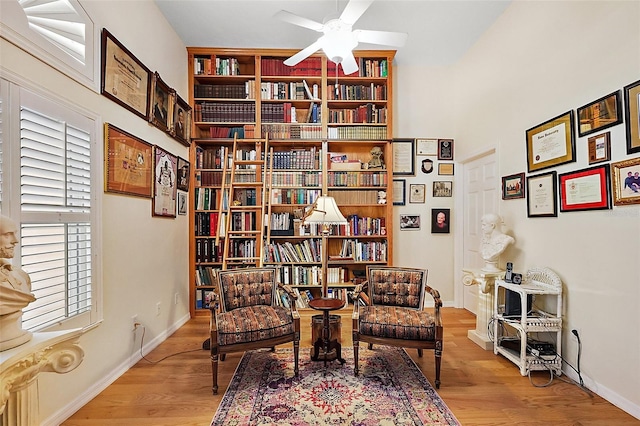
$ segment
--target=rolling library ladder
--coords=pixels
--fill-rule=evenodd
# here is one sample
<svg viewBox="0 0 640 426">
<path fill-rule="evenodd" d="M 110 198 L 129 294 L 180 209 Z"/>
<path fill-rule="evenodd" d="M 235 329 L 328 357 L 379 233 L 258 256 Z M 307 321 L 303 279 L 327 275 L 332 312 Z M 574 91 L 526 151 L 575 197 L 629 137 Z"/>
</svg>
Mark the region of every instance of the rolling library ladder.
<svg viewBox="0 0 640 426">
<path fill-rule="evenodd" d="M 220 217 L 224 222 L 224 243 L 222 262 L 222 270 L 238 267 L 263 265 L 264 251 L 265 224 L 264 219 L 270 205 L 269 189 L 267 185 L 270 180 L 271 156 L 267 155 L 269 144 L 268 138 L 262 139 L 238 139 L 237 134 L 234 138 L 232 155 L 224 167 L 222 185 L 222 201 L 220 205 Z"/>
</svg>

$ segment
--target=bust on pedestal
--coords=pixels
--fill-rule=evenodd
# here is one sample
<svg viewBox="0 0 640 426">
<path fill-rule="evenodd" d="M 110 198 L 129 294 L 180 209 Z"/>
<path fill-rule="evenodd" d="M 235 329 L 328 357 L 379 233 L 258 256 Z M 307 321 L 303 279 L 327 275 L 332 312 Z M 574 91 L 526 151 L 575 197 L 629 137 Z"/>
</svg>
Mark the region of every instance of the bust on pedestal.
<svg viewBox="0 0 640 426">
<path fill-rule="evenodd" d="M 488 213 L 483 216 L 481 220 L 483 234 L 480 251 L 485 264 L 481 271 L 488 272 L 496 272 L 500 271 L 497 265 L 499 257 L 505 250 L 507 246 L 515 242 L 514 238 L 501 232 L 502 219 L 499 215 L 492 213 Z"/>
</svg>

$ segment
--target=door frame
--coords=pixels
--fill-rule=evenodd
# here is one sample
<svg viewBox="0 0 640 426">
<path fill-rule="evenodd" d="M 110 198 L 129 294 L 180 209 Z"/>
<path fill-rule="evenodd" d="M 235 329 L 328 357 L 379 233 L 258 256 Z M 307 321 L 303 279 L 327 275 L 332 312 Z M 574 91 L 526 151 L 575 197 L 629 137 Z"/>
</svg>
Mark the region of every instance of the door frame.
<svg viewBox="0 0 640 426">
<path fill-rule="evenodd" d="M 454 307 L 463 309 L 464 305 L 463 295 L 464 285 L 462 280 L 463 276 L 462 272 L 464 255 L 463 251 L 464 245 L 464 232 L 462 231 L 464 226 L 464 196 L 466 189 L 464 186 L 464 175 L 465 167 L 468 163 L 489 155 L 495 155 L 497 163 L 499 160 L 497 154 L 498 150 L 496 145 L 489 145 L 471 154 L 459 161 L 460 171 L 455 174 L 454 187 L 459 189 L 455 191 L 455 196 L 454 203 L 455 211 L 460 213 L 454 215 L 455 230 L 462 230 L 455 233 L 454 240 Z"/>
</svg>

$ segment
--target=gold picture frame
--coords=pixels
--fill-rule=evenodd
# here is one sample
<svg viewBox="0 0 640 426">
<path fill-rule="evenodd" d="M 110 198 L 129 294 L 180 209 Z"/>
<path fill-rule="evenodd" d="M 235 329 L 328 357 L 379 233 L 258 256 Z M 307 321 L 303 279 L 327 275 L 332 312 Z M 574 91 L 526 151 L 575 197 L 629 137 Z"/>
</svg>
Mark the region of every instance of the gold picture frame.
<svg viewBox="0 0 640 426">
<path fill-rule="evenodd" d="M 613 188 L 613 201 L 614 205 L 623 205 L 640 204 L 640 176 L 640 157 L 632 159 L 611 163 L 611 169 Z M 629 177 L 634 178 L 636 186 L 633 185 L 634 180 Z"/>
<path fill-rule="evenodd" d="M 624 87 L 625 118 L 626 128 L 627 150 L 627 154 L 631 154 L 640 152 L 640 80 L 639 80 Z"/>
<path fill-rule="evenodd" d="M 153 160 L 153 146 L 146 142 L 106 122 L 104 126 L 105 144 L 105 192 L 109 192 L 141 197 L 151 198 L 152 192 Z"/>
<path fill-rule="evenodd" d="M 578 123 L 578 133 L 580 137 L 585 136 L 618 124 L 622 122 L 622 108 L 620 92 L 619 90 L 585 105 L 577 109 Z"/>
<path fill-rule="evenodd" d="M 529 129 L 525 133 L 526 137 L 527 159 L 528 172 L 533 172 L 563 164 L 576 161 L 575 148 L 574 117 L 573 110 L 567 112 Z"/>
<path fill-rule="evenodd" d="M 170 133 L 173 117 L 173 104 L 174 92 L 161 78 L 157 71 L 153 76 L 151 86 L 148 118 L 150 123 L 157 127 L 165 132 Z"/>
</svg>

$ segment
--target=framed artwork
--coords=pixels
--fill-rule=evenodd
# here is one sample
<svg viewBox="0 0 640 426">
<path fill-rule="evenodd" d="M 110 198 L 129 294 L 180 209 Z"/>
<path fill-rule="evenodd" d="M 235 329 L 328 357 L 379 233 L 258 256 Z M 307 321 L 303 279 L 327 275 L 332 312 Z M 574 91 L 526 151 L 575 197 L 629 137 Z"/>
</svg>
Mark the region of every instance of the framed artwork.
<svg viewBox="0 0 640 426">
<path fill-rule="evenodd" d="M 420 230 L 420 215 L 412 215 L 400 214 L 400 230 Z"/>
<path fill-rule="evenodd" d="M 177 194 L 177 214 L 180 215 L 186 215 L 187 213 L 187 193 L 180 191 Z"/>
<path fill-rule="evenodd" d="M 177 176 L 178 174 L 177 183 L 177 189 L 185 192 L 189 192 L 190 170 L 190 163 L 186 160 L 178 156 L 177 169 Z"/>
<path fill-rule="evenodd" d="M 393 205 L 404 206 L 406 203 L 405 192 L 406 194 L 406 179 L 393 179 Z"/>
<path fill-rule="evenodd" d="M 150 122 L 157 127 L 165 132 L 169 132 L 171 128 L 172 122 L 173 92 L 166 83 L 163 82 L 159 74 L 156 72 L 153 76 L 151 86 L 152 102 L 149 103 L 150 108 L 148 117 Z"/>
<path fill-rule="evenodd" d="M 438 166 L 438 175 L 454 175 L 454 163 L 439 163 Z"/>
<path fill-rule="evenodd" d="M 605 161 L 610 161 L 611 157 L 610 138 L 610 131 L 605 133 L 588 138 L 588 146 L 589 164 L 593 164 Z"/>
<path fill-rule="evenodd" d="M 526 181 L 527 185 L 526 193 L 527 199 L 527 217 L 557 217 L 557 172 L 553 171 L 533 176 L 529 176 Z"/>
<path fill-rule="evenodd" d="M 613 182 L 613 199 L 614 205 L 619 205 L 640 204 L 640 157 L 622 161 L 611 164 L 611 170 Z"/>
<path fill-rule="evenodd" d="M 620 91 L 619 90 L 577 109 L 578 121 L 578 132 L 580 137 L 605 129 L 618 124 L 622 122 L 622 108 Z"/>
<path fill-rule="evenodd" d="M 624 87 L 625 113 L 627 148 L 627 154 L 630 154 L 640 152 L 640 80 L 639 80 Z"/>
<path fill-rule="evenodd" d="M 152 216 L 176 217 L 177 181 L 176 183 L 177 169 L 177 157 L 169 153 L 155 145 L 154 152 L 154 194 L 152 200 Z"/>
<path fill-rule="evenodd" d="M 418 156 L 436 156 L 438 153 L 438 139 L 416 139 L 416 148 Z"/>
<path fill-rule="evenodd" d="M 438 160 L 454 160 L 453 149 L 453 145 L 454 143 L 453 139 L 438 139 Z"/>
<path fill-rule="evenodd" d="M 171 132 L 170 132 L 173 137 L 185 146 L 190 146 L 191 111 L 191 106 L 178 95 L 174 93 L 173 98 L 174 102 L 172 110 L 173 110 L 173 114 Z"/>
<path fill-rule="evenodd" d="M 502 200 L 519 199 L 525 197 L 525 173 L 523 172 L 502 177 Z"/>
<path fill-rule="evenodd" d="M 433 197 L 452 197 L 452 181 L 433 181 L 433 191 L 432 193 Z"/>
<path fill-rule="evenodd" d="M 415 142 L 414 139 L 393 139 L 392 143 L 393 159 L 393 176 L 400 176 L 404 175 L 411 176 L 415 176 L 414 163 Z"/>
<path fill-rule="evenodd" d="M 450 209 L 432 209 L 431 212 L 432 219 L 431 222 L 431 233 L 450 233 Z"/>
<path fill-rule="evenodd" d="M 574 118 L 573 111 L 570 111 L 551 119 L 526 131 L 527 157 L 528 172 L 532 172 L 567 163 L 576 161 L 575 150 L 574 123 Z"/>
<path fill-rule="evenodd" d="M 560 212 L 611 209 L 610 176 L 610 169 L 609 164 L 559 174 L 560 198 Z"/>
<path fill-rule="evenodd" d="M 152 72 L 141 62 L 107 30 L 103 28 L 101 43 L 101 94 L 129 110 L 143 119 L 148 120 L 149 102 L 149 90 L 152 78 Z"/>
<path fill-rule="evenodd" d="M 110 192 L 147 198 L 151 198 L 152 194 L 153 162 L 153 146 L 142 140 L 106 122 L 104 126 L 105 144 L 105 192 Z"/>
<path fill-rule="evenodd" d="M 410 192 L 409 203 L 425 203 L 425 196 L 426 184 L 410 184 Z"/>
</svg>

